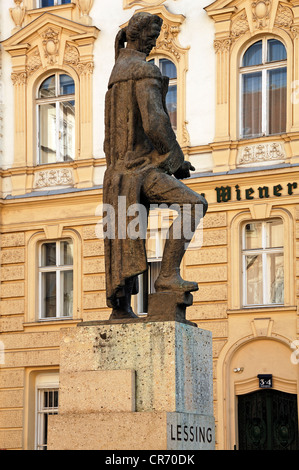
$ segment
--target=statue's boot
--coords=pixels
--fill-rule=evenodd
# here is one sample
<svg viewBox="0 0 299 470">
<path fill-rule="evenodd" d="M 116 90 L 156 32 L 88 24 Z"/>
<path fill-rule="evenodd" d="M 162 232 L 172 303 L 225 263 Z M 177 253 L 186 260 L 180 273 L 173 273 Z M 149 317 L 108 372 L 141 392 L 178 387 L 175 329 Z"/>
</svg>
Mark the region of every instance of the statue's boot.
<svg viewBox="0 0 299 470">
<path fill-rule="evenodd" d="M 131 305 L 131 298 L 133 285 L 133 281 L 132 279 L 128 279 L 127 281 L 126 279 L 126 294 L 121 297 L 119 297 L 119 305 L 116 307 L 114 307 L 112 313 L 110 317 L 110 320 L 117 319 L 135 319 L 139 317 L 133 312 Z"/>
<path fill-rule="evenodd" d="M 155 288 L 157 292 L 166 291 L 171 291 L 190 292 L 198 290 L 198 283 L 183 280 L 180 274 L 180 265 L 185 252 L 190 240 L 183 239 L 173 239 L 173 227 L 170 228 L 169 237 L 166 241 L 163 256 L 160 273 L 155 283 Z"/>
<path fill-rule="evenodd" d="M 121 319 L 135 319 L 139 317 L 133 312 L 133 311 L 131 307 L 124 309 L 120 307 L 118 308 L 114 308 L 110 317 L 110 320 Z"/>
<path fill-rule="evenodd" d="M 169 291 L 189 292 L 198 291 L 198 285 L 196 282 L 192 282 L 184 280 L 180 275 L 180 268 L 175 268 L 173 272 L 166 276 L 161 273 L 155 283 L 155 288 L 156 292 Z"/>
</svg>

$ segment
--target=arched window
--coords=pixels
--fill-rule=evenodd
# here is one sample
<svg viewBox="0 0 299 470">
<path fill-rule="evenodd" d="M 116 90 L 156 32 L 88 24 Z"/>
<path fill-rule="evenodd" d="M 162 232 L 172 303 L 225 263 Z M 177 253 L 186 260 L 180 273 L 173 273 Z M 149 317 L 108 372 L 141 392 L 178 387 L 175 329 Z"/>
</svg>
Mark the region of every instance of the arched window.
<svg viewBox="0 0 299 470">
<path fill-rule="evenodd" d="M 166 98 L 166 105 L 174 132 L 177 128 L 177 70 L 175 64 L 171 61 L 169 59 L 156 57 L 148 62 L 154 63 L 159 67 L 163 76 L 167 76 L 169 79 L 169 85 L 168 92 Z"/>
<path fill-rule="evenodd" d="M 38 124 L 38 164 L 44 164 L 65 161 L 69 161 L 75 159 L 75 84 L 73 79 L 68 75 L 57 72 L 44 80 L 39 88 L 37 98 Z"/>
<path fill-rule="evenodd" d="M 240 113 L 241 117 L 240 130 L 240 134 L 242 138 L 247 138 L 265 135 L 278 134 L 286 131 L 286 84 L 287 74 L 286 61 L 287 57 L 285 47 L 281 42 L 276 39 L 272 39 L 263 38 L 250 46 L 245 52 L 242 58 L 240 71 L 241 77 L 241 108 Z"/>
</svg>

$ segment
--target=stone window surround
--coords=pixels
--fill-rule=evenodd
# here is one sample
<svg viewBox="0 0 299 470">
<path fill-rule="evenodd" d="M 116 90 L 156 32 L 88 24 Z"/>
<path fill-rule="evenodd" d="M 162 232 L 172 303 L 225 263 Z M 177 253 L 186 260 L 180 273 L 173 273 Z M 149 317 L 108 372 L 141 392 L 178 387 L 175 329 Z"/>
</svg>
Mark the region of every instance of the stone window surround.
<svg viewBox="0 0 299 470">
<path fill-rule="evenodd" d="M 27 261 L 28 297 L 27 295 L 28 303 L 27 315 L 25 319 L 25 324 L 43 323 L 64 322 L 71 321 L 70 317 L 62 318 L 44 319 L 40 320 L 39 309 L 39 265 L 39 252 L 41 244 L 48 242 L 71 239 L 73 243 L 73 255 L 74 259 L 73 270 L 73 320 L 78 320 L 78 312 L 81 311 L 81 294 L 82 290 L 81 273 L 81 250 L 80 235 L 76 230 L 70 229 L 64 229 L 62 225 L 54 225 L 50 227 L 47 227 L 31 236 L 28 242 Z M 30 259 L 34 261 L 29 262 Z"/>
<path fill-rule="evenodd" d="M 236 311 L 245 313 L 251 309 L 263 311 L 267 306 L 271 309 L 275 308 L 275 305 L 258 307 L 244 307 L 242 303 L 242 237 L 241 239 L 243 224 L 259 221 L 265 221 L 276 218 L 282 219 L 284 226 L 284 264 L 285 268 L 284 273 L 284 307 L 291 307 L 295 305 L 295 297 L 294 286 L 292 280 L 294 277 L 294 265 L 289 261 L 293 259 L 293 245 L 292 241 L 293 233 L 293 216 L 286 210 L 273 207 L 271 203 L 258 203 L 252 205 L 249 210 L 245 210 L 234 217 L 231 223 L 230 238 L 230 259 L 231 261 L 230 266 L 231 286 L 228 298 L 228 310 L 232 313 Z"/>
<path fill-rule="evenodd" d="M 299 16 L 296 7 L 283 5 L 279 0 L 254 2 L 247 0 L 238 3 L 221 2 L 217 0 L 204 9 L 215 22 L 215 34 L 214 47 L 216 55 L 216 109 L 215 138 L 211 146 L 213 150 L 214 172 L 234 170 L 238 165 L 237 157 L 239 148 L 244 145 L 253 146 L 266 143 L 271 139 L 280 142 L 285 154 L 285 163 L 298 163 L 298 150 L 297 137 L 299 129 L 299 107 L 297 101 L 291 99 L 293 91 L 293 82 L 298 64 L 298 38 Z M 239 139 L 239 66 L 242 53 L 252 44 L 264 37 L 269 37 L 277 39 L 285 45 L 287 53 L 287 118 L 286 133 L 276 136 L 266 136 L 248 139 Z M 257 7 L 264 11 L 257 13 Z"/>
<path fill-rule="evenodd" d="M 14 163 L 10 173 L 13 195 L 23 194 L 32 190 L 34 171 L 29 174 L 28 169 L 35 167 L 39 172 L 42 168 L 36 168 L 37 160 L 36 134 L 37 124 L 35 96 L 37 89 L 42 80 L 53 73 L 61 71 L 71 76 L 75 82 L 76 122 L 75 162 L 72 164 L 74 173 L 73 184 L 77 187 L 91 187 L 93 183 L 92 171 L 93 167 L 93 117 L 92 105 L 93 101 L 93 47 L 99 33 L 97 28 L 76 23 L 67 19 L 48 13 L 44 13 L 2 43 L 5 50 L 10 54 L 12 62 L 12 82 L 14 86 L 15 105 L 14 115 L 18 117 L 15 122 L 15 128 Z"/>
</svg>

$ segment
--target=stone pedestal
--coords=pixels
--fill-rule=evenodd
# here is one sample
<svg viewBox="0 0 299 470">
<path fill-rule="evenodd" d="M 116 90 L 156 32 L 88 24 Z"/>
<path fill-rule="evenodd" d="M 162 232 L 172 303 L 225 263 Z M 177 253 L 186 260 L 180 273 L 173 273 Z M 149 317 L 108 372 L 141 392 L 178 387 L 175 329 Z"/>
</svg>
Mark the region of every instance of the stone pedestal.
<svg viewBox="0 0 299 470">
<path fill-rule="evenodd" d="M 48 449 L 53 450 L 182 450 L 213 449 L 215 444 L 212 389 L 212 344 L 211 333 L 185 323 L 171 321 L 159 322 L 138 321 L 134 322 L 105 322 L 62 331 L 60 355 L 61 360 L 59 404 L 59 415 L 49 416 Z"/>
</svg>

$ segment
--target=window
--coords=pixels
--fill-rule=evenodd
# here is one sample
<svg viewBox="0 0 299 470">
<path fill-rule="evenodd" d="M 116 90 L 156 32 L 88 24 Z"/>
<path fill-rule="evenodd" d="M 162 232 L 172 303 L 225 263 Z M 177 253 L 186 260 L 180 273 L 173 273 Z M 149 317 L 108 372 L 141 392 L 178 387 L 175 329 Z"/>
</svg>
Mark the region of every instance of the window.
<svg viewBox="0 0 299 470">
<path fill-rule="evenodd" d="M 244 53 L 240 70 L 241 76 L 241 128 L 240 133 L 242 138 L 247 138 L 265 135 L 278 134 L 286 131 L 286 80 L 287 76 L 286 59 L 287 59 L 285 46 L 279 41 L 275 39 L 267 39 L 265 38 L 251 45 Z"/>
<path fill-rule="evenodd" d="M 39 388 L 37 391 L 37 433 L 36 450 L 47 450 L 48 421 L 48 415 L 58 415 L 58 393 L 59 393 L 57 388 Z"/>
<path fill-rule="evenodd" d="M 282 219 L 274 219 L 269 221 L 246 223 L 243 230 L 243 238 L 242 242 L 243 246 L 242 254 L 243 262 L 243 304 L 247 306 L 284 304 L 284 255 L 283 244 L 284 234 Z"/>
<path fill-rule="evenodd" d="M 153 63 L 159 67 L 163 76 L 167 76 L 169 79 L 169 85 L 168 92 L 166 98 L 166 105 L 169 115 L 173 129 L 176 131 L 177 127 L 177 72 L 175 64 L 169 60 L 165 58 L 154 58 L 148 62 Z"/>
<path fill-rule="evenodd" d="M 160 272 L 162 258 L 165 241 L 165 234 L 160 230 L 158 230 L 153 233 L 151 237 L 147 239 L 147 247 L 148 269 L 147 271 L 139 276 L 139 292 L 137 296 L 136 303 L 136 312 L 140 315 L 148 313 L 148 295 L 155 293 L 155 289 L 154 285 L 157 278 Z"/>
<path fill-rule="evenodd" d="M 74 160 L 75 156 L 75 87 L 74 80 L 66 74 L 57 73 L 45 79 L 38 90 L 37 104 L 38 120 L 38 146 L 39 164 L 43 164 Z"/>
<path fill-rule="evenodd" d="M 59 319 L 72 317 L 73 309 L 73 244 L 71 240 L 64 240 L 55 242 L 43 243 L 40 247 L 39 278 L 39 287 L 40 303 L 39 307 L 40 313 L 40 319 Z"/>
<path fill-rule="evenodd" d="M 50 7 L 55 5 L 59 5 L 71 3 L 71 0 L 39 0 L 39 8 L 43 8 Z"/>
</svg>

